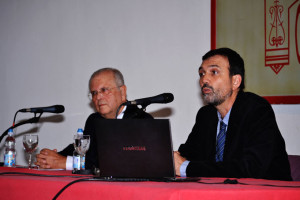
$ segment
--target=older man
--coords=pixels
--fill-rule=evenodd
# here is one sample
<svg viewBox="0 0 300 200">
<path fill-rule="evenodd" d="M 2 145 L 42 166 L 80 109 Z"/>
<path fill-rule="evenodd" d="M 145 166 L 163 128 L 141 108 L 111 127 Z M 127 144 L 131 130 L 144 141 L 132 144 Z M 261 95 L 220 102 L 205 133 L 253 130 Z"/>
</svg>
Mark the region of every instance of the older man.
<svg viewBox="0 0 300 200">
<path fill-rule="evenodd" d="M 174 152 L 176 174 L 180 176 L 221 177 L 233 177 L 240 178 L 244 177 L 285 180 L 291 180 L 290 169 L 284 141 L 278 128 L 273 110 L 269 103 L 261 97 L 249 92 L 243 92 L 244 86 L 244 60 L 234 51 L 227 48 L 212 50 L 203 56 L 203 61 L 199 69 L 200 84 L 204 101 L 207 105 L 203 107 L 199 110 L 196 118 L 196 122 L 185 144 L 180 145 L 178 152 Z"/>
<path fill-rule="evenodd" d="M 89 150 L 86 154 L 86 168 L 91 169 L 98 166 L 97 157 L 96 147 L 95 140 L 95 130 L 93 125 L 93 121 L 95 118 L 108 119 L 113 119 L 117 116 L 118 119 L 129 118 L 153 118 L 152 116 L 138 108 L 139 107 L 131 105 L 129 106 L 123 106 L 118 110 L 119 106 L 126 101 L 126 87 L 123 76 L 119 70 L 111 68 L 103 68 L 93 73 L 89 81 L 90 97 L 97 112 L 90 115 L 87 120 L 85 125 L 84 132 L 85 135 L 90 135 L 91 144 Z M 54 150 L 46 149 L 42 149 L 40 153 L 36 156 L 37 160 L 36 164 L 42 168 L 55 168 L 72 169 L 72 158 L 71 156 L 74 150 L 72 143 L 62 151 L 58 153 L 54 148 Z"/>
</svg>

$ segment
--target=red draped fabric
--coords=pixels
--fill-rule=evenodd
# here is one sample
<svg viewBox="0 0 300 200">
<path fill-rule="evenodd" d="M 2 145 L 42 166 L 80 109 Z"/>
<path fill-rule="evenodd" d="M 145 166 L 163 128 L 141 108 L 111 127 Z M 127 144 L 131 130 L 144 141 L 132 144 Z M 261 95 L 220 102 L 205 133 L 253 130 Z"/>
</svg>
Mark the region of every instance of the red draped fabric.
<svg viewBox="0 0 300 200">
<path fill-rule="evenodd" d="M 300 182 L 284 181 L 277 181 L 257 179 L 236 179 L 239 184 L 223 184 L 225 178 L 201 178 L 200 182 L 186 182 L 182 183 L 174 182 L 120 182 L 90 181 L 80 182 L 73 184 L 60 194 L 57 199 L 86 199 L 90 200 L 95 199 L 126 199 L 151 200 L 191 200 L 195 199 L 200 200 L 213 199 L 232 200 L 236 199 L 251 200 L 263 199 L 266 200 L 300 200 Z M 14 168 L 0 167 L 0 199 L 20 199 L 24 200 L 29 199 L 53 199 L 60 190 L 70 182 L 84 178 L 92 178 L 92 176 L 78 175 L 73 175 L 71 171 L 59 170 L 32 170 L 21 168 Z M 14 173 L 30 173 L 36 175 L 57 175 L 61 177 L 34 176 L 27 174 L 2 174 L 7 172 Z"/>
</svg>

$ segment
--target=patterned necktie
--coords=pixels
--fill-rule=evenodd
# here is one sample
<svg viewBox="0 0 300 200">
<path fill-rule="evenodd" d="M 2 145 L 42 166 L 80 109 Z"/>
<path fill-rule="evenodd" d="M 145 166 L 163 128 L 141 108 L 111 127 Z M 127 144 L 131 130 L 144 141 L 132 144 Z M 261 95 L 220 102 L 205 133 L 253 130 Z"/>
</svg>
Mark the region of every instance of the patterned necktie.
<svg viewBox="0 0 300 200">
<path fill-rule="evenodd" d="M 220 123 L 220 131 L 217 137 L 216 154 L 216 162 L 220 162 L 223 161 L 223 155 L 225 143 L 226 135 L 226 125 L 222 120 Z"/>
</svg>

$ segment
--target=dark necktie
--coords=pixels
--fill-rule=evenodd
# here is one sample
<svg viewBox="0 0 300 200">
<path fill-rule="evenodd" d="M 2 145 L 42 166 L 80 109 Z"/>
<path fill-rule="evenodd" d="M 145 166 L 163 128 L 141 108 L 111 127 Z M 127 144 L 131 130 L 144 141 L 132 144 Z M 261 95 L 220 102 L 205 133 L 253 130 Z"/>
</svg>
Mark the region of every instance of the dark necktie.
<svg viewBox="0 0 300 200">
<path fill-rule="evenodd" d="M 216 154 L 216 162 L 220 162 L 223 161 L 223 155 L 225 143 L 226 135 L 226 125 L 222 120 L 220 123 L 220 131 L 217 137 Z"/>
</svg>

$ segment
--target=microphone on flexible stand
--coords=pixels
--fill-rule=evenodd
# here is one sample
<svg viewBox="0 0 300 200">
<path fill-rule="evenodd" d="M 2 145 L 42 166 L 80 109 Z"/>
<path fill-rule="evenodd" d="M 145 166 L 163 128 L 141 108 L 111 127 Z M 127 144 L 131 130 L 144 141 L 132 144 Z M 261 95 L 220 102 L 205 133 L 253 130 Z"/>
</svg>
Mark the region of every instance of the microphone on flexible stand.
<svg viewBox="0 0 300 200">
<path fill-rule="evenodd" d="M 19 112 L 23 112 L 40 113 L 46 112 L 53 113 L 60 113 L 64 112 L 65 109 L 63 105 L 52 105 L 54 106 L 42 107 L 30 108 L 26 108 L 19 110 Z"/>
<path fill-rule="evenodd" d="M 145 107 L 153 103 L 169 103 L 173 101 L 174 99 L 174 97 L 172 93 L 164 93 L 159 95 L 151 97 L 139 99 L 131 101 L 124 102 L 122 105 L 143 105 L 141 106 Z"/>
<path fill-rule="evenodd" d="M 173 101 L 174 99 L 174 97 L 172 93 L 165 93 L 155 96 L 146 98 L 138 99 L 131 101 L 127 101 L 122 104 L 121 104 L 117 110 L 116 117 L 114 118 L 117 118 L 117 116 L 121 107 L 127 105 L 141 105 L 143 110 L 149 105 L 155 103 L 169 103 Z"/>
<path fill-rule="evenodd" d="M 41 116 L 44 112 L 55 113 L 61 113 L 65 111 L 65 109 L 63 105 L 54 105 L 52 106 L 45 107 L 27 108 L 21 109 L 16 112 L 14 118 L 13 123 L 14 124 L 5 131 L 3 133 L 0 137 L 0 143 L 6 134 L 7 136 L 8 130 L 12 128 L 12 129 L 24 124 L 33 123 L 37 123 L 39 120 Z M 34 117 L 16 124 L 15 123 L 16 116 L 18 112 L 29 112 L 34 113 Z M 36 116 L 38 112 L 39 114 L 40 115 Z"/>
</svg>

